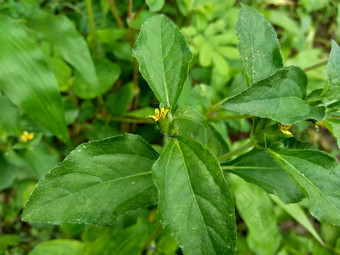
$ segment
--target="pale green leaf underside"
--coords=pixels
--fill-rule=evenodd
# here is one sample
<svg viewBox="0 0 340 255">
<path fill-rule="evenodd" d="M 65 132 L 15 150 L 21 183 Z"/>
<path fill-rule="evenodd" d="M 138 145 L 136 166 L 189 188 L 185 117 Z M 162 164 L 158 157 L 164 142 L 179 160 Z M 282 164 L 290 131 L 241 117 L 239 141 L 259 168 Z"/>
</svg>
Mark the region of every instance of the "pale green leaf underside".
<svg viewBox="0 0 340 255">
<path fill-rule="evenodd" d="M 324 126 L 328 129 L 337 141 L 338 146 L 340 149 L 340 120 L 339 118 L 329 117 L 330 118 L 326 118 L 323 122 Z"/>
<path fill-rule="evenodd" d="M 285 69 L 281 69 L 272 75 L 256 83 L 239 94 L 225 101 L 221 106 L 225 109 L 243 114 L 247 114 L 263 118 L 268 118 L 279 122 L 286 125 L 291 124 L 308 119 L 313 119 L 321 121 L 325 115 L 325 111 L 324 107 L 316 107 L 310 106 L 303 100 L 306 92 L 307 79 L 305 73 L 298 67 L 291 66 L 290 68 Z"/>
<path fill-rule="evenodd" d="M 143 25 L 134 47 L 133 54 L 137 59 L 139 63 L 139 68 L 142 75 L 148 83 L 151 88 L 160 102 L 167 106 L 175 106 L 178 98 L 181 92 L 188 73 L 188 64 L 192 57 L 192 56 L 187 43 L 184 37 L 174 23 L 172 23 L 165 15 L 157 15 L 147 20 Z"/>
<path fill-rule="evenodd" d="M 66 159 L 50 171 L 45 177 L 40 180 L 25 207 L 22 217 L 24 221 L 31 221 L 46 222 L 54 224 L 71 223 L 81 223 L 101 225 L 112 224 L 122 215 L 130 211 L 156 203 L 157 199 L 157 191 L 152 181 L 151 172 L 152 166 L 159 155 L 138 135 L 126 134 L 106 139 L 86 143 L 73 150 Z"/>
<path fill-rule="evenodd" d="M 275 254 L 275 252 L 279 247 L 282 237 L 278 227 L 278 223 L 275 214 L 273 205 L 266 192 L 254 185 L 246 182 L 236 176 L 230 176 L 231 189 L 232 189 L 235 199 L 236 207 L 238 212 L 247 226 L 247 241 L 248 245 L 256 254 L 267 255 Z"/>
<path fill-rule="evenodd" d="M 332 224 L 340 225 L 340 166 L 336 159 L 329 155 L 321 151 L 305 150 L 280 150 L 276 152 L 271 152 L 277 161 L 294 179 L 305 192 L 309 200 L 309 210 L 314 217 L 321 221 L 325 221 Z"/>
<path fill-rule="evenodd" d="M 332 40 L 331 44 L 332 46 L 328 62 L 328 84 L 329 88 L 325 96 L 328 100 L 333 100 L 339 97 L 340 91 L 340 48 L 338 44 L 334 41 Z"/>
<path fill-rule="evenodd" d="M 296 203 L 294 204 L 285 204 L 277 197 L 273 195 L 270 195 L 270 198 L 277 204 L 282 208 L 293 218 L 301 225 L 312 234 L 315 238 L 321 245 L 325 245 L 323 241 L 314 227 L 312 223 L 303 209 L 300 205 Z"/>
<path fill-rule="evenodd" d="M 65 142 L 68 142 L 68 133 L 65 121 L 64 112 L 57 82 L 52 72 L 49 68 L 45 58 L 43 54 L 36 43 L 28 36 L 23 27 L 10 18 L 5 16 L 0 16 L 0 31 L 2 31 L 0 38 L 0 87 L 11 100 L 22 109 L 25 113 Z"/>
<path fill-rule="evenodd" d="M 270 193 L 278 196 L 286 203 L 293 203 L 302 200 L 305 196 L 295 182 L 285 170 L 269 155 L 264 150 L 255 149 L 239 157 L 234 160 L 223 165 L 222 169 L 237 175 L 247 181 L 257 185 Z"/>
<path fill-rule="evenodd" d="M 185 254 L 234 254 L 236 242 L 236 229 L 235 222 L 234 207 L 230 191 L 224 178 L 218 162 L 211 152 L 198 142 L 189 138 L 180 137 L 170 140 L 153 169 L 153 177 L 156 185 L 159 191 L 159 206 L 158 206 L 160 221 L 167 231 L 173 235 L 183 250 Z"/>
<path fill-rule="evenodd" d="M 272 74 L 278 69 L 283 67 L 280 49 L 280 45 L 275 31 L 271 24 L 260 14 L 254 9 L 246 5 L 242 5 L 236 25 L 236 31 L 239 38 L 239 49 L 243 65 L 249 85 L 252 84 Z"/>
</svg>

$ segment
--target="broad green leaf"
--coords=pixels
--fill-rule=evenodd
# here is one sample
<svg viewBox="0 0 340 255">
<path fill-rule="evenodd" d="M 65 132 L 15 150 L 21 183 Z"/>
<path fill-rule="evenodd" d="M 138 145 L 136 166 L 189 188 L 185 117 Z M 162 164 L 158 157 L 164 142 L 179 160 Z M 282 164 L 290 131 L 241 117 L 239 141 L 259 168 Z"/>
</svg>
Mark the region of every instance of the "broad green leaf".
<svg viewBox="0 0 340 255">
<path fill-rule="evenodd" d="M 271 24 L 263 18 L 264 17 L 251 7 L 244 5 L 242 5 L 236 25 L 235 29 L 239 39 L 239 49 L 248 85 L 250 85 L 267 77 L 279 69 L 283 67 L 282 59 L 280 51 L 280 45 L 275 31 Z"/>
<path fill-rule="evenodd" d="M 142 27 L 134 48 L 133 54 L 137 59 L 139 63 L 139 68 L 142 75 L 148 83 L 151 88 L 160 102 L 169 107 L 172 106 L 174 107 L 181 92 L 188 73 L 188 64 L 192 57 L 192 56 L 187 43 L 184 37 L 174 23 L 164 15 L 157 15 L 147 20 Z"/>
<path fill-rule="evenodd" d="M 55 240 L 49 241 L 38 244 L 29 254 L 30 255 L 81 255 L 85 254 L 86 250 L 86 248 L 85 244 L 81 242 L 76 240 L 62 239 L 57 239 Z"/>
<path fill-rule="evenodd" d="M 126 134 L 98 141 L 89 142 L 79 146 L 67 156 L 65 160 L 59 164 L 40 180 L 30 198 L 24 210 L 22 218 L 25 221 L 31 221 L 46 222 L 54 224 L 71 223 L 81 223 L 101 225 L 111 224 L 122 215 L 132 210 L 147 206 L 155 203 L 157 199 L 157 192 L 151 177 L 151 168 L 159 154 L 138 135 Z"/>
<path fill-rule="evenodd" d="M 170 129 L 172 129 L 172 132 L 176 133 L 179 135 L 184 136 L 195 139 L 204 145 L 212 151 L 214 155 L 219 156 L 229 151 L 229 147 L 225 140 L 222 136 L 217 130 L 215 126 L 211 125 L 206 122 L 201 114 L 194 108 L 190 106 L 184 106 L 177 109 L 174 115 L 174 119 L 170 125 Z"/>
<path fill-rule="evenodd" d="M 246 225 L 248 230 L 247 239 L 248 246 L 258 255 L 269 255 L 276 254 L 275 251 L 279 248 L 282 237 L 279 230 L 277 221 L 275 216 L 274 207 L 267 193 L 260 188 L 252 184 L 246 182 L 236 176 L 230 176 L 231 189 L 232 189 L 234 196 L 237 210 Z"/>
<path fill-rule="evenodd" d="M 96 70 L 98 77 L 98 83 L 94 84 L 90 84 L 84 79 L 82 73 L 76 72 L 73 88 L 77 96 L 83 99 L 90 99 L 95 98 L 106 92 L 118 79 L 120 75 L 121 71 L 120 66 L 106 59 L 101 59 L 103 60 L 98 60 L 94 62 Z"/>
<path fill-rule="evenodd" d="M 329 88 L 325 96 L 328 100 L 333 100 L 339 97 L 340 91 L 340 48 L 338 44 L 337 44 L 333 39 L 331 43 L 332 46 L 328 62 L 328 84 Z"/>
<path fill-rule="evenodd" d="M 203 117 L 196 109 L 189 106 L 185 106 L 177 110 L 175 114 L 175 118 L 171 124 L 170 128 L 173 132 L 186 137 L 193 138 L 198 141 L 204 145 L 214 153 L 214 155 L 219 156 L 222 154 L 229 152 L 229 147 L 225 140 L 213 125 L 207 124 Z"/>
<path fill-rule="evenodd" d="M 188 138 L 178 137 L 174 139 L 171 139 L 153 168 L 153 177 L 159 193 L 159 199 L 158 212 L 161 223 L 168 232 L 172 234 L 183 250 L 184 254 L 235 254 L 236 239 L 234 207 L 230 191 L 224 178 L 218 162 L 214 155 L 206 148 L 198 142 Z"/>
<path fill-rule="evenodd" d="M 36 32 L 37 32 L 40 37 L 54 46 L 58 48 L 63 58 L 69 63 L 81 74 L 88 84 L 95 86 L 97 85 L 97 77 L 93 62 L 86 42 L 82 35 L 77 31 L 73 23 L 65 16 L 61 14 L 56 16 L 38 9 L 36 9 L 30 13 L 27 18 L 27 26 Z M 90 85 L 89 89 L 91 89 Z"/>
<path fill-rule="evenodd" d="M 105 234 L 89 244 L 88 245 L 89 250 L 89 254 L 94 255 L 111 255 L 115 254 L 124 255 L 138 255 L 142 254 L 143 247 L 148 241 L 152 235 L 155 230 L 155 225 L 151 225 L 151 223 L 144 219 L 140 218 L 135 225 L 119 231 L 112 233 Z"/>
<path fill-rule="evenodd" d="M 325 110 L 324 107 L 316 107 L 310 106 L 303 100 L 306 95 L 307 78 L 302 69 L 292 66 L 290 68 L 278 70 L 276 73 L 254 84 L 239 94 L 232 97 L 225 101 L 221 106 L 225 109 L 243 114 L 247 114 L 263 118 L 268 118 L 279 122 L 286 125 L 293 124 L 302 120 L 311 119 L 322 121 L 325 114 Z"/>
<path fill-rule="evenodd" d="M 165 3 L 165 0 L 146 0 L 146 2 L 150 10 L 150 11 L 155 12 L 157 12 L 162 9 Z"/>
<path fill-rule="evenodd" d="M 340 225 L 340 192 L 339 188 L 340 184 L 340 166 L 336 159 L 324 152 L 311 150 L 279 150 L 275 152 L 270 151 L 279 164 L 291 175 L 309 199 L 309 209 L 312 215 L 320 221 L 324 221 L 336 225 Z"/>
<path fill-rule="evenodd" d="M 339 118 L 329 117 L 322 121 L 324 126 L 328 129 L 337 141 L 338 146 L 340 149 L 340 120 Z"/>
<path fill-rule="evenodd" d="M 190 106 L 183 106 L 176 110 L 174 117 L 175 118 L 174 121 L 175 122 L 179 120 L 187 120 L 192 122 L 203 127 L 207 127 L 207 124 L 202 115 L 194 108 Z"/>
<path fill-rule="evenodd" d="M 23 27 L 10 18 L 5 16 L 0 16 L 0 31 L 2 31 L 0 39 L 0 87 L 11 100 L 22 109 L 25 113 L 58 137 L 65 142 L 69 142 L 68 132 L 66 127 L 63 108 L 58 86 L 54 76 L 37 44 L 28 36 Z"/>
<path fill-rule="evenodd" d="M 273 195 L 270 195 L 270 198 L 284 210 L 293 218 L 307 230 L 310 232 L 321 245 L 325 245 L 323 241 L 316 230 L 304 211 L 299 204 L 285 204 L 277 197 Z"/>
<path fill-rule="evenodd" d="M 237 175 L 247 181 L 257 185 L 262 188 L 267 192 L 278 196 L 286 203 L 292 203 L 300 201 L 305 197 L 301 190 L 291 177 L 281 167 L 274 159 L 263 150 L 254 149 L 249 152 L 229 162 L 222 165 L 222 169 Z"/>
</svg>

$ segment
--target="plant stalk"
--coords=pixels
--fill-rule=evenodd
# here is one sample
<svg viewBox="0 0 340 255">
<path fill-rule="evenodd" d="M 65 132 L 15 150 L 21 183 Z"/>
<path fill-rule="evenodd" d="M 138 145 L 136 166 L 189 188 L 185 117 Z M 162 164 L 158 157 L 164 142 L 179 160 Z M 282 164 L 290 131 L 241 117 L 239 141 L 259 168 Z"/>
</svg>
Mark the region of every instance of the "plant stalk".
<svg viewBox="0 0 340 255">
<path fill-rule="evenodd" d="M 231 115 L 229 116 L 209 116 L 208 119 L 209 120 L 215 121 L 224 120 L 241 119 L 242 118 L 252 118 L 252 116 L 248 115 Z"/>
<path fill-rule="evenodd" d="M 308 67 L 304 68 L 304 71 L 307 72 L 311 70 L 315 69 L 327 64 L 328 63 L 328 59 L 323 61 Z"/>
<path fill-rule="evenodd" d="M 86 0 L 86 4 L 88 13 L 88 17 L 90 26 L 91 35 L 93 44 L 93 50 L 95 59 L 96 58 L 98 58 L 98 50 L 97 45 L 96 34 L 94 20 L 93 12 L 92 7 L 91 0 Z"/>
<path fill-rule="evenodd" d="M 219 157 L 218 160 L 221 162 L 231 158 L 234 156 L 236 156 L 242 153 L 248 149 L 254 146 L 254 144 L 252 140 L 250 141 L 244 145 L 239 148 L 235 150 L 225 154 Z"/>
<path fill-rule="evenodd" d="M 119 27 L 123 29 L 125 28 L 124 24 L 118 12 L 118 10 L 115 3 L 115 0 L 108 0 L 108 2 L 110 6 L 111 11 Z"/>
<path fill-rule="evenodd" d="M 111 119 L 118 122 L 132 123 L 135 124 L 151 124 L 155 122 L 151 119 L 143 118 L 144 119 L 140 118 L 131 118 L 123 117 L 111 116 Z"/>
</svg>

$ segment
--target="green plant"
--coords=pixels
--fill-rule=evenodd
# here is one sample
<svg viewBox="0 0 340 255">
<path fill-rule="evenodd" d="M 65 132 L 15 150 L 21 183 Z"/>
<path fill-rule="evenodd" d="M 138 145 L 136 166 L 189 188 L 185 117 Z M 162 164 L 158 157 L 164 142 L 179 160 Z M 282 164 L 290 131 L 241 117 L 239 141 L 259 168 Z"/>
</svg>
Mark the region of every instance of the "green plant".
<svg viewBox="0 0 340 255">
<path fill-rule="evenodd" d="M 5 1 L 1 3 L 0 32 L 0 106 L 2 110 L 0 122 L 0 253 L 25 254 L 30 251 L 34 255 L 51 253 L 74 254 L 251 254 L 339 254 L 340 196 L 338 191 L 340 170 L 336 159 L 321 150 L 313 135 L 328 129 L 340 145 L 339 96 L 339 46 L 320 37 L 317 32 L 325 20 L 331 23 L 329 33 L 335 30 L 334 3 L 315 4 L 304 1 L 292 11 L 290 1 L 274 8 L 271 1 L 248 2 L 255 8 L 245 5 L 239 9 L 233 1 L 206 0 L 202 1 L 180 0 L 169 3 L 162 0 L 121 2 L 112 0 L 96 2 L 92 1 L 31 1 Z M 320 142 L 320 147 L 334 155 L 338 154 L 336 143 L 325 146 Z M 325 18 L 312 19 L 309 13 L 320 9 Z M 323 58 L 331 43 L 331 51 L 328 62 Z M 275 29 L 265 18 L 278 27 L 281 48 Z M 303 233 L 295 226 L 296 222 L 305 229 Z M 313 48 L 315 43 L 323 44 L 323 48 Z M 307 207 L 315 219 L 306 214 Z M 138 65 L 143 79 L 138 77 Z M 22 217 L 20 222 L 21 209 L 25 206 Z M 154 14 L 160 11 L 166 15 Z"/>
<path fill-rule="evenodd" d="M 306 93 L 307 77 L 303 70 L 295 66 L 283 67 L 280 48 L 275 31 L 267 21 L 251 7 L 242 6 L 236 27 L 240 43 L 240 53 L 248 87 L 240 93 L 223 101 L 221 107 L 239 114 L 254 117 L 249 142 L 238 149 L 221 154 L 223 145 L 211 126 L 195 108 L 187 106 L 180 107 L 176 106 L 188 73 L 188 66 L 192 56 L 185 39 L 176 26 L 166 16 L 158 15 L 147 20 L 142 27 L 134 48 L 134 56 L 138 59 L 140 71 L 160 102 L 161 111 L 157 110 L 153 117 L 165 137 L 163 150 L 160 155 L 138 135 L 126 134 L 98 141 L 89 142 L 79 146 L 68 156 L 39 181 L 24 210 L 23 220 L 46 222 L 54 224 L 71 223 L 80 223 L 102 225 L 112 224 L 121 216 L 132 210 L 157 204 L 159 220 L 166 231 L 173 235 L 185 254 L 235 254 L 236 244 L 235 210 L 231 191 L 227 183 L 229 172 L 257 185 L 267 192 L 278 196 L 286 203 L 297 202 L 307 196 L 311 214 L 319 220 L 340 226 L 340 194 L 338 190 L 340 179 L 340 167 L 335 158 L 321 151 L 309 149 L 307 145 L 295 140 L 289 128 L 298 122 L 306 120 L 315 124 L 323 122 L 337 138 L 339 126 L 336 116 L 338 110 L 339 72 L 339 46 L 333 41 L 329 60 L 328 83 L 324 90 Z M 243 215 L 247 210 L 236 197 L 236 205 Z M 234 176 L 230 181 L 238 183 Z M 236 187 L 233 192 L 240 192 Z"/>
</svg>

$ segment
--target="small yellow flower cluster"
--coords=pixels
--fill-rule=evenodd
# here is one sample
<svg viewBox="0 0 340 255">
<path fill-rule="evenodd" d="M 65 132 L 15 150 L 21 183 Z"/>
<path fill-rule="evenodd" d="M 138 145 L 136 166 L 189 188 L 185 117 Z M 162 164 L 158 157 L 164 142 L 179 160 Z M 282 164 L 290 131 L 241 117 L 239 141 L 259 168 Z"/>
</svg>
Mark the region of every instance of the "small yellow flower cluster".
<svg viewBox="0 0 340 255">
<path fill-rule="evenodd" d="M 320 126 L 321 125 L 325 124 L 322 122 L 324 121 L 318 122 L 320 121 L 316 121 L 314 125 L 317 130 Z"/>
<path fill-rule="evenodd" d="M 155 115 L 149 115 L 148 117 L 152 118 L 153 119 L 157 122 L 158 121 L 162 118 L 164 119 L 167 114 L 169 111 L 169 109 L 165 109 L 163 106 L 160 110 L 157 107 L 155 110 Z"/>
<path fill-rule="evenodd" d="M 24 131 L 20 137 L 20 139 L 24 142 L 26 142 L 33 139 L 34 137 L 34 133 L 30 133 L 26 131 Z"/>
<path fill-rule="evenodd" d="M 284 125 L 280 123 L 279 124 L 279 129 L 280 129 L 282 133 L 289 135 L 293 135 L 292 134 L 289 130 L 292 126 L 293 125 Z"/>
</svg>

